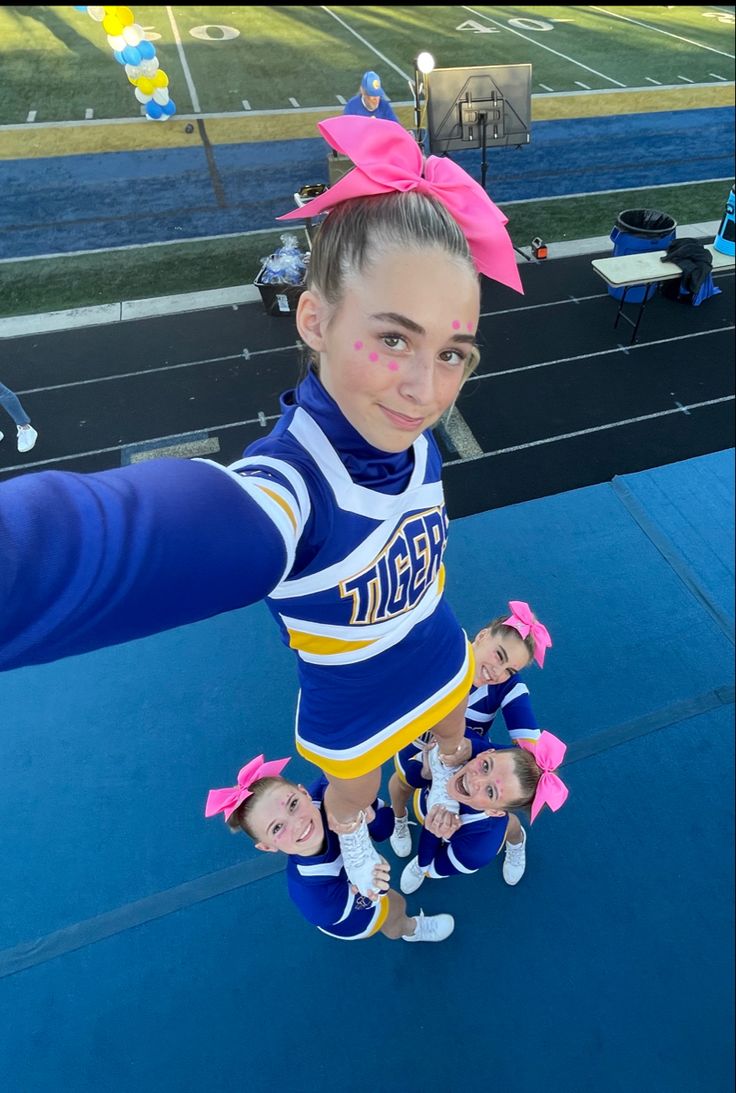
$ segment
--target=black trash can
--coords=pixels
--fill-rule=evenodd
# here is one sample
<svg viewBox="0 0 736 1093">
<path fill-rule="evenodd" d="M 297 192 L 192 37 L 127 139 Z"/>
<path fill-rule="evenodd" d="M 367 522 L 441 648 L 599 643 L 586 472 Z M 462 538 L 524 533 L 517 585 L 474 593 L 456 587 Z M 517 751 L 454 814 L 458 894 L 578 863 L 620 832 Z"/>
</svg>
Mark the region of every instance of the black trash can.
<svg viewBox="0 0 736 1093">
<path fill-rule="evenodd" d="M 621 211 L 609 238 L 614 244 L 613 257 L 618 256 L 666 249 L 676 238 L 677 223 L 671 216 L 658 210 L 646 209 Z M 648 286 L 631 286 L 626 292 L 626 302 L 641 302 L 648 292 L 648 298 L 654 295 L 657 289 L 656 283 Z M 621 299 L 624 289 L 609 287 L 609 294 L 617 299 Z"/>
</svg>

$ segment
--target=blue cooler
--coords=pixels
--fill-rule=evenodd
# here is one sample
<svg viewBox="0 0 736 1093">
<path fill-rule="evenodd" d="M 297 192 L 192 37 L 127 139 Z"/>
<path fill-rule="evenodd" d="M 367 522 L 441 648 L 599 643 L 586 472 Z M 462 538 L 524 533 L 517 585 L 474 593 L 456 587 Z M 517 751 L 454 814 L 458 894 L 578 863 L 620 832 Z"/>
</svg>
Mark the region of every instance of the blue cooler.
<svg viewBox="0 0 736 1093">
<path fill-rule="evenodd" d="M 622 210 L 609 237 L 614 244 L 613 257 L 644 252 L 664 250 L 675 240 L 677 224 L 671 216 L 656 210 Z M 647 300 L 657 292 L 657 283 L 646 286 L 631 286 L 626 291 L 626 302 L 637 303 L 643 301 L 647 292 Z M 621 288 L 608 287 L 608 293 L 620 301 L 625 290 Z"/>
</svg>

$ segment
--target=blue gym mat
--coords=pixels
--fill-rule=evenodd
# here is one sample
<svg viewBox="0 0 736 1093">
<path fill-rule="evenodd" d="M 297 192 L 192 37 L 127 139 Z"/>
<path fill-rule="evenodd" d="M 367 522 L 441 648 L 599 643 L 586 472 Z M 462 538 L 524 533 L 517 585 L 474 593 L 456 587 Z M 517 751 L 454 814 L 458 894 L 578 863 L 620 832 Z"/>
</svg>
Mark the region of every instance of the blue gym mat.
<svg viewBox="0 0 736 1093">
<path fill-rule="evenodd" d="M 0 676 L 0 862 L 0 1056 L 9 1093 L 154 1093 L 236 1085 L 261 1093 L 291 1082 L 307 1093 L 339 1093 L 361 1085 L 381 1093 L 426 1093 L 471 1088 L 531 1093 L 725 1092 L 733 1087 L 733 450 L 453 521 L 447 555 L 447 594 L 471 636 L 513 598 L 528 600 L 553 635 L 544 669 L 525 672 L 538 718 L 570 745 L 563 774 L 571 795 L 560 813 L 543 812 L 529 832 L 527 873 L 515 889 L 504 885 L 499 862 L 472 876 L 427 883 L 408 900 L 410 911 L 449 911 L 456 917 L 455 934 L 441 945 L 411 946 L 379 937 L 353 945 L 328 938 L 306 924 L 287 899 L 282 863 L 203 815 L 208 788 L 231 784 L 240 764 L 261 750 L 271 758 L 293 753 L 294 665 L 263 605 L 112 649 Z M 306 782 L 315 771 L 297 756 L 288 771 Z M 401 865 L 387 847 L 397 883 Z"/>
</svg>

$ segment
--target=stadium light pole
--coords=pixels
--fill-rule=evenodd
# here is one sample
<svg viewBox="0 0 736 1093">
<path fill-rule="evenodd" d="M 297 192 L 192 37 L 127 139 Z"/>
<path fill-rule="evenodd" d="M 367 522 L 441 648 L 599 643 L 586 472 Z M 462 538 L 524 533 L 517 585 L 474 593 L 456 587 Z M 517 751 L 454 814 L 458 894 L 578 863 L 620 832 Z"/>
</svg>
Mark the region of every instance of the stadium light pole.
<svg viewBox="0 0 736 1093">
<path fill-rule="evenodd" d="M 415 139 L 422 149 L 424 144 L 421 122 L 421 110 L 420 95 L 425 89 L 425 84 L 428 92 L 429 75 L 436 65 L 433 56 L 427 52 L 420 52 L 415 60 L 415 68 L 413 89 L 415 113 Z M 425 103 L 427 97 L 425 93 Z"/>
</svg>

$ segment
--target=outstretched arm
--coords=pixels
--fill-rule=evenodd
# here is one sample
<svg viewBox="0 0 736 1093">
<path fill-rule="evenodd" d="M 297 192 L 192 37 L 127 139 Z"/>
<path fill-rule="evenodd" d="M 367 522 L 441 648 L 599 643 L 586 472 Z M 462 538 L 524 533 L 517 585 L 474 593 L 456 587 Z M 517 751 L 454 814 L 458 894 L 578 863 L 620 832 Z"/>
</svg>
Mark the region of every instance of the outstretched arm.
<svg viewBox="0 0 736 1093">
<path fill-rule="evenodd" d="M 269 511 L 270 500 L 259 501 L 252 482 L 242 486 L 238 477 L 206 461 L 163 459 L 96 474 L 46 472 L 16 477 L 0 486 L 0 670 L 49 661 L 138 638 L 239 608 L 263 598 L 278 582 L 287 564 L 287 537 Z"/>
</svg>

